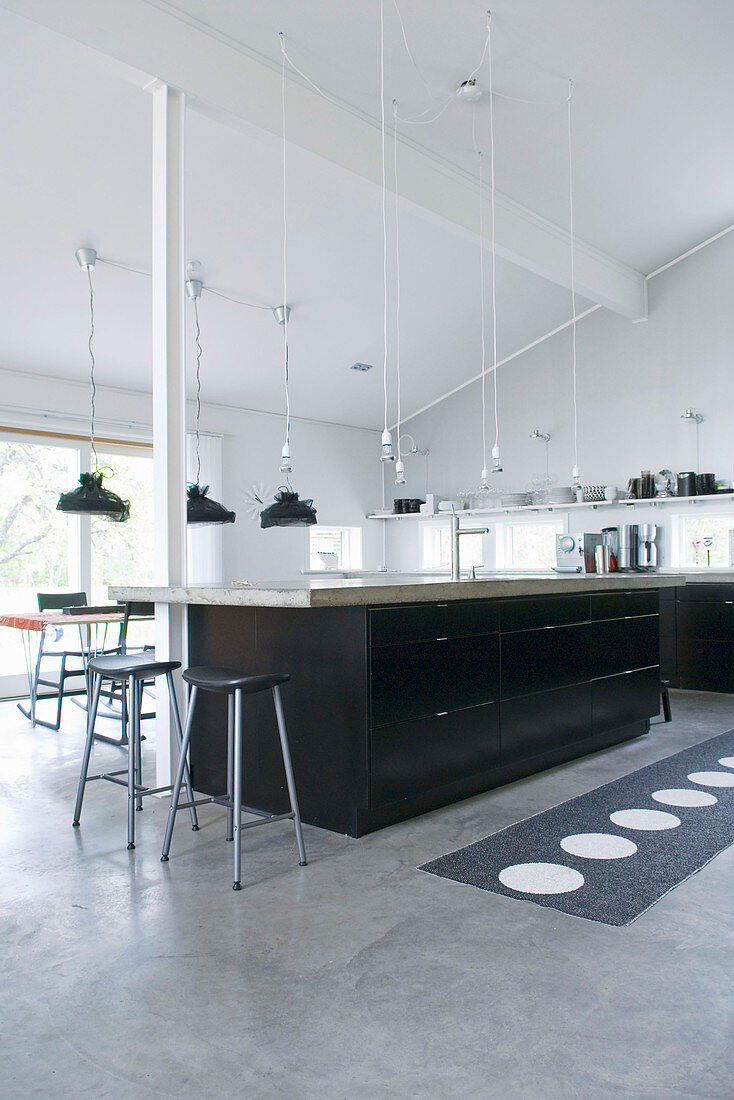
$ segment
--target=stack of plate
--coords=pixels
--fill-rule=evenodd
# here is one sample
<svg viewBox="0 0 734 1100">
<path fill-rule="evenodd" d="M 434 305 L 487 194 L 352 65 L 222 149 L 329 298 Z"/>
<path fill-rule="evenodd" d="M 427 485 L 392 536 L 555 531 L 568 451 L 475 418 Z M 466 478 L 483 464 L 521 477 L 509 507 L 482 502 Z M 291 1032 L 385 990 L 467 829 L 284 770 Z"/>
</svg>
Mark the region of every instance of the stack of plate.
<svg viewBox="0 0 734 1100">
<path fill-rule="evenodd" d="M 566 487 L 551 487 L 548 491 L 547 503 L 551 504 L 564 504 L 576 502 L 576 495 L 572 486 Z"/>
<path fill-rule="evenodd" d="M 501 501 L 503 507 L 516 507 L 525 506 L 530 503 L 530 494 L 526 492 L 520 492 L 516 493 L 513 493 L 502 496 Z"/>
</svg>

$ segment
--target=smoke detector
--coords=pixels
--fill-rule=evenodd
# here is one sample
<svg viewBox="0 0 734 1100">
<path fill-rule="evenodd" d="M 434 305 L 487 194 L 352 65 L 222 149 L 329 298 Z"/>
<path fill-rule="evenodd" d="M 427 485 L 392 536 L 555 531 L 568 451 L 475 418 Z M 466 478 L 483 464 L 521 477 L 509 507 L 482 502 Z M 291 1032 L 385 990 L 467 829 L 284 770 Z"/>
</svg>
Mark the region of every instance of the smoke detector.
<svg viewBox="0 0 734 1100">
<path fill-rule="evenodd" d="M 462 82 L 456 90 L 456 95 L 459 100 L 466 103 L 473 103 L 479 100 L 483 94 L 483 89 L 473 77 Z"/>
<path fill-rule="evenodd" d="M 369 371 L 374 368 L 372 364 L 360 362 L 356 362 L 348 369 L 360 372 L 365 372 Z"/>
</svg>

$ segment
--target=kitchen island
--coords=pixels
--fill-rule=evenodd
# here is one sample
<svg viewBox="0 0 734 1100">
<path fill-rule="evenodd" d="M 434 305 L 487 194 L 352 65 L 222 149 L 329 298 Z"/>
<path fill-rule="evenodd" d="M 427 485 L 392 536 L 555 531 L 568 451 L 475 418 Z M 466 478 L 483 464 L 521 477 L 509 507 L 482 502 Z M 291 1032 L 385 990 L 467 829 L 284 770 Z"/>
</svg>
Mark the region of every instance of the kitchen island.
<svg viewBox="0 0 734 1100">
<path fill-rule="evenodd" d="M 189 665 L 230 665 L 252 673 L 285 672 L 292 676 L 283 697 L 303 820 L 309 823 L 356 837 L 563 761 L 644 734 L 659 709 L 659 591 L 684 584 L 684 577 L 660 574 L 500 576 L 457 582 L 427 577 L 409 581 L 387 574 L 359 579 L 311 578 L 280 584 L 223 587 L 111 588 L 111 597 L 187 605 Z M 271 699 L 265 694 L 247 698 L 245 715 L 244 804 L 274 813 L 287 809 L 287 796 Z M 191 747 L 191 773 L 196 790 L 223 795 L 226 773 L 226 698 L 204 694 L 200 699 Z"/>
</svg>

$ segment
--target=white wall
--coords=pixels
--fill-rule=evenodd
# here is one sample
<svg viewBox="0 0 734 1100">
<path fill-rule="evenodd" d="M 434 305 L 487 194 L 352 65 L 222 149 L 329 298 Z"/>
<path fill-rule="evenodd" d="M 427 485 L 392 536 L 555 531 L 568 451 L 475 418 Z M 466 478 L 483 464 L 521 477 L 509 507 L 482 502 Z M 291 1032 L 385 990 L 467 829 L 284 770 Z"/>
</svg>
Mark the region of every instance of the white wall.
<svg viewBox="0 0 734 1100">
<path fill-rule="evenodd" d="M 201 430 L 223 435 L 222 502 L 237 513 L 236 524 L 223 528 L 223 582 L 242 577 L 252 581 L 295 578 L 307 564 L 305 528 L 260 530 L 259 523 L 246 515 L 245 497 L 248 486 L 260 482 L 275 490 L 282 480 L 278 470 L 283 439 L 283 417 L 203 404 Z M 382 533 L 378 524 L 366 523 L 364 517 L 380 500 L 379 432 L 295 420 L 292 424 L 293 487 L 303 496 L 313 497 L 320 523 L 363 527 L 364 568 L 376 569 L 382 565 Z M 89 389 L 86 385 L 0 369 L 0 423 L 9 426 L 84 433 L 88 431 Z M 152 404 L 150 395 L 121 389 L 97 387 L 97 434 L 144 441 L 151 436 Z M 189 427 L 193 428 L 193 405 L 189 407 Z"/>
<path fill-rule="evenodd" d="M 635 325 L 601 309 L 579 323 L 577 332 L 579 460 L 582 483 L 624 486 L 643 469 L 696 470 L 694 425 L 679 418 L 688 405 L 700 411 L 706 418 L 700 429 L 702 470 L 730 482 L 734 474 L 734 434 L 731 429 L 734 406 L 734 236 L 732 232 L 649 281 L 649 321 Z M 526 489 L 533 478 L 544 474 L 545 445 L 529 436 L 534 427 L 550 433 L 550 472 L 557 484 L 569 485 L 573 463 L 572 420 L 571 337 L 569 329 L 498 369 L 498 383 L 501 450 L 505 473 L 497 475 L 496 484 L 507 491 Z M 475 383 L 405 424 L 420 446 L 430 450 L 431 487 L 443 497 L 478 484 L 482 464 L 480 384 Z M 408 568 L 417 566 L 417 532 L 409 522 L 388 524 L 388 566 Z M 609 523 L 659 521 L 662 509 L 648 515 L 646 511 L 613 520 L 603 511 L 581 513 L 571 521 L 574 529 L 598 530 Z M 423 495 L 423 469 L 417 457 L 406 463 L 409 482 L 393 495 L 406 497 Z M 492 376 L 487 379 L 488 447 L 493 443 Z M 466 364 L 466 375 L 478 365 Z"/>
</svg>

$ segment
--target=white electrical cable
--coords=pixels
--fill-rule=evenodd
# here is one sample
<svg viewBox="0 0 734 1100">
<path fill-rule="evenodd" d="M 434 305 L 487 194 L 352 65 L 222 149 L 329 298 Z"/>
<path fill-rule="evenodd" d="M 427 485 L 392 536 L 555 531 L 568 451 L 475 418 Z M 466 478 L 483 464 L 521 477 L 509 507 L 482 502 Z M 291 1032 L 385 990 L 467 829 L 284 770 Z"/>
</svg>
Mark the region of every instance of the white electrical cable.
<svg viewBox="0 0 734 1100">
<path fill-rule="evenodd" d="M 388 430 L 388 385 L 387 378 L 388 356 L 388 334 L 387 315 L 388 297 L 387 274 L 387 236 L 386 213 L 386 173 L 385 150 L 385 132 L 384 77 L 384 0 L 380 0 L 380 100 L 381 122 L 381 205 L 383 249 L 383 380 L 384 402 L 384 431 Z"/>
<path fill-rule="evenodd" d="M 397 100 L 393 100 L 394 127 L 393 132 L 393 160 L 394 194 L 395 244 L 396 268 L 396 365 L 397 387 L 397 452 L 398 460 L 403 461 L 400 450 L 401 434 L 401 372 L 400 349 L 400 247 L 399 214 L 398 163 Z"/>
<path fill-rule="evenodd" d="M 430 99 L 435 100 L 435 96 L 428 82 L 419 66 L 417 65 L 409 45 L 401 12 L 396 0 L 392 1 L 399 21 L 404 45 L 408 56 L 415 70 L 429 95 Z"/>
<path fill-rule="evenodd" d="M 481 343 L 481 404 L 482 426 L 482 484 L 486 479 L 487 462 L 486 445 L 486 320 L 485 297 L 484 229 L 483 161 L 483 153 L 477 150 L 479 161 L 479 234 L 478 238 L 479 250 L 480 276 Z"/>
<path fill-rule="evenodd" d="M 498 457 L 499 433 L 497 379 L 497 321 L 496 298 L 496 212 L 495 189 L 495 165 L 493 99 L 494 95 L 492 63 L 491 12 L 487 12 L 487 45 L 489 92 L 489 120 L 491 191 L 491 250 L 492 296 L 493 354 L 493 381 L 494 403 L 495 438 L 493 453 L 493 458 Z"/>
<path fill-rule="evenodd" d="M 575 235 L 574 210 L 573 165 L 572 126 L 572 111 L 571 104 L 574 92 L 574 85 L 573 80 L 569 80 L 569 94 L 567 98 L 567 131 L 568 145 L 570 255 L 571 308 L 572 314 L 572 363 L 573 385 L 573 418 L 574 452 L 573 484 L 579 484 L 578 458 L 578 414 L 577 391 L 577 330 L 575 284 Z"/>
<path fill-rule="evenodd" d="M 281 31 L 280 36 L 282 54 L 281 67 L 281 104 L 282 126 L 282 187 L 283 209 L 283 305 L 284 309 L 283 330 L 284 378 L 286 415 L 286 430 L 284 450 L 288 457 L 288 461 L 283 465 L 290 465 L 290 411 L 289 388 L 288 306 L 287 301 L 287 192 L 286 188 L 287 180 L 286 169 L 287 165 L 286 156 L 287 152 L 286 129 L 286 79 L 285 75 L 286 59 L 283 35 Z M 287 475 L 288 487 L 291 481 Z M 286 470 L 288 476 L 290 471 Z"/>
</svg>

